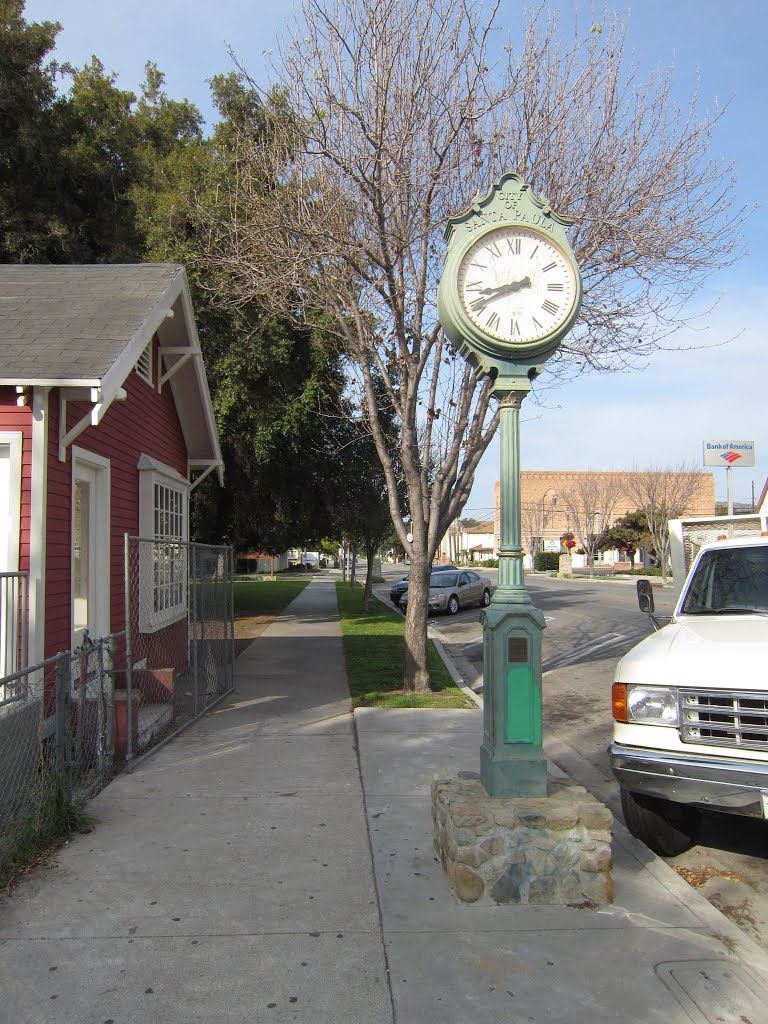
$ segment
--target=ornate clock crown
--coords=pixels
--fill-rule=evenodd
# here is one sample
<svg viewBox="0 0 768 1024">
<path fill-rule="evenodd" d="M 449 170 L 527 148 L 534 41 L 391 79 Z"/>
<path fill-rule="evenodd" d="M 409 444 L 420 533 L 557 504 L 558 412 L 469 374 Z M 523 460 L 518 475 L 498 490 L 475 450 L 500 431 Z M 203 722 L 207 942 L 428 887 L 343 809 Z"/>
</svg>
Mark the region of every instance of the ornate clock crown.
<svg viewBox="0 0 768 1024">
<path fill-rule="evenodd" d="M 478 217 L 489 216 L 492 208 L 494 212 L 499 208 L 507 213 L 507 217 L 495 223 L 516 223 L 538 228 L 563 238 L 567 244 L 567 229 L 574 223 L 573 219 L 557 214 L 552 210 L 546 197 L 542 195 L 537 196 L 530 185 L 516 172 L 506 172 L 497 182 L 493 183 L 484 197 L 478 192 L 467 210 L 448 221 L 444 234 L 445 239 L 450 245 L 459 229 Z M 488 225 L 493 227 L 493 222 L 484 221 Z M 514 215 L 519 211 L 519 216 Z"/>
</svg>

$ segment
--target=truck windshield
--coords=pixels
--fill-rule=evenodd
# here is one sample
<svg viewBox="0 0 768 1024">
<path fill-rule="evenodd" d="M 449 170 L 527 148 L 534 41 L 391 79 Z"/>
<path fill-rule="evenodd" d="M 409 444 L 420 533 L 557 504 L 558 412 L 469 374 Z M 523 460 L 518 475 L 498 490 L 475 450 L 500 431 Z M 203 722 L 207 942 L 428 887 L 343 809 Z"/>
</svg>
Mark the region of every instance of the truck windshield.
<svg viewBox="0 0 768 1024">
<path fill-rule="evenodd" d="M 714 614 L 768 614 L 768 544 L 757 547 L 743 547 L 710 551 L 703 555 L 685 598 L 680 612 L 691 615 Z"/>
</svg>

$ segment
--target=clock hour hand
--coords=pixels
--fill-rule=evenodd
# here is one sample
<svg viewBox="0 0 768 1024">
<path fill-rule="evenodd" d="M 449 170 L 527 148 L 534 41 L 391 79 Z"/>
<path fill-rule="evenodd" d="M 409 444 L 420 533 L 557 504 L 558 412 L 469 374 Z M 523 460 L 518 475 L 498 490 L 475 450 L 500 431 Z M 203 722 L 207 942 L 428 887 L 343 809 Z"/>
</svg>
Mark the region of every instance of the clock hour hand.
<svg viewBox="0 0 768 1024">
<path fill-rule="evenodd" d="M 526 287 L 530 287 L 532 283 L 530 277 L 527 276 L 518 281 L 513 281 L 493 289 L 496 297 L 508 295 L 520 290 Z"/>
<path fill-rule="evenodd" d="M 470 307 L 472 311 L 478 313 L 483 311 L 489 303 L 500 297 L 512 294 L 526 287 L 531 287 L 531 278 L 527 276 L 519 281 L 514 281 L 498 286 L 485 288 L 481 290 L 479 297 L 470 303 Z"/>
</svg>

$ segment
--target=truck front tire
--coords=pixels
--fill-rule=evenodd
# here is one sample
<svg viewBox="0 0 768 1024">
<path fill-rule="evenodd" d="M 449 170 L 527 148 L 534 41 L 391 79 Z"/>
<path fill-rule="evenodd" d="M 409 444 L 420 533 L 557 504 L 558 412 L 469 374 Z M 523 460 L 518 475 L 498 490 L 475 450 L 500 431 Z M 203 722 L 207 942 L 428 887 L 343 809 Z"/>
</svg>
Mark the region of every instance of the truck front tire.
<svg viewBox="0 0 768 1024">
<path fill-rule="evenodd" d="M 621 787 L 621 804 L 625 823 L 630 833 L 643 842 L 654 852 L 664 857 L 673 857 L 686 851 L 694 845 L 700 822 L 700 813 L 696 808 L 655 797 L 634 793 Z"/>
</svg>

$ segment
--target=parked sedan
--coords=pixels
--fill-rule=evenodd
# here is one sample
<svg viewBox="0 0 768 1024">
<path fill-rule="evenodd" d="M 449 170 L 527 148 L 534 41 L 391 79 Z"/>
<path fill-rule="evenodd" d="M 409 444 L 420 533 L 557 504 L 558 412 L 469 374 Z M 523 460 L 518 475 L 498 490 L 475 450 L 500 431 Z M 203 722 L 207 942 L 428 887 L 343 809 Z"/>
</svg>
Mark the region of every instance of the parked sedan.
<svg viewBox="0 0 768 1024">
<path fill-rule="evenodd" d="M 405 576 L 399 581 L 393 584 L 390 591 L 390 599 L 396 607 L 400 606 L 401 599 L 408 589 L 408 581 L 409 577 Z M 458 571 L 456 566 L 452 565 L 438 565 L 431 568 L 432 573 L 451 570 Z"/>
<path fill-rule="evenodd" d="M 490 602 L 491 592 L 491 580 L 471 570 L 446 571 L 443 569 L 432 572 L 430 581 L 429 604 L 430 611 L 444 611 L 451 615 L 456 614 L 461 608 L 476 604 L 487 607 Z M 400 598 L 400 606 L 404 611 L 407 607 L 408 591 Z"/>
</svg>

